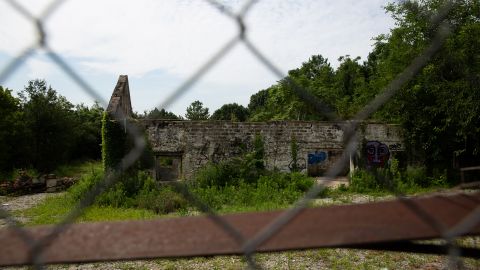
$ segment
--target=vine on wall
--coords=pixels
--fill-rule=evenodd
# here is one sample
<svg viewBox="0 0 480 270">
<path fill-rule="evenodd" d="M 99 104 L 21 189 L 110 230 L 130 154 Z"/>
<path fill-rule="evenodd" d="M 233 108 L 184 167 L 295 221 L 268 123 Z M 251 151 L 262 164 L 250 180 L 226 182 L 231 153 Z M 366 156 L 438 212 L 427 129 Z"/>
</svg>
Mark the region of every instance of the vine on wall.
<svg viewBox="0 0 480 270">
<path fill-rule="evenodd" d="M 112 116 L 108 113 L 104 111 L 102 122 L 102 157 L 103 167 L 106 172 L 112 170 L 119 164 L 123 157 L 127 152 L 127 135 L 124 128 L 122 126 L 118 121 L 114 120 Z"/>
</svg>

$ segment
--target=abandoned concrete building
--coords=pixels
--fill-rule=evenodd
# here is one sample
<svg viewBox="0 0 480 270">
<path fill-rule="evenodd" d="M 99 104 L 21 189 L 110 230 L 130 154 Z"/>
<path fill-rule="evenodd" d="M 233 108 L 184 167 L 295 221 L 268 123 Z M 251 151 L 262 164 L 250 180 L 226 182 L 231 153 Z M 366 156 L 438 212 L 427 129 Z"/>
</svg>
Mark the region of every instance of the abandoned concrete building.
<svg viewBox="0 0 480 270">
<path fill-rule="evenodd" d="M 349 122 L 287 121 L 249 122 L 165 120 L 157 120 L 141 120 L 140 124 L 144 127 L 155 157 L 155 177 L 160 180 L 167 180 L 184 179 L 192 177 L 198 169 L 204 166 L 209 162 L 218 162 L 232 158 L 252 149 L 254 137 L 260 135 L 264 143 L 265 155 L 265 166 L 269 169 L 277 169 L 283 171 L 288 171 L 292 169 L 293 161 L 291 147 L 294 139 L 298 149 L 296 166 L 302 171 L 312 176 L 320 176 L 341 157 L 345 146 L 343 140 L 344 128 Z M 364 157 L 367 166 L 382 166 L 387 162 L 391 155 L 404 150 L 403 146 L 401 130 L 400 126 L 378 123 L 363 123 L 357 134 L 359 141 L 364 143 L 361 148 L 366 153 L 360 153 Z M 107 111 L 114 112 L 121 109 L 124 115 L 132 116 L 132 109 L 127 75 L 121 75 L 112 95 Z"/>
</svg>

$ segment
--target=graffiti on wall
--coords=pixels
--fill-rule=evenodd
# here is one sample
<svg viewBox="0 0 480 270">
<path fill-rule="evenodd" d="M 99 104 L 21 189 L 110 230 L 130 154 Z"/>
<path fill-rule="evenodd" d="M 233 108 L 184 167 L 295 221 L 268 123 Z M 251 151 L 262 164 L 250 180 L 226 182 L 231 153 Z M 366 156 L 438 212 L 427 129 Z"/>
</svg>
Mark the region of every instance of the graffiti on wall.
<svg viewBox="0 0 480 270">
<path fill-rule="evenodd" d="M 307 171 L 309 176 L 318 176 L 322 175 L 325 171 L 325 166 L 330 154 L 330 152 L 322 151 L 317 151 L 309 153 L 308 154 L 308 171 Z"/>
<path fill-rule="evenodd" d="M 306 162 L 304 158 L 299 158 L 296 162 L 293 160 L 291 160 L 288 166 L 291 172 L 292 171 L 304 171 L 302 170 L 306 169 Z"/>
<path fill-rule="evenodd" d="M 324 151 L 316 151 L 313 153 L 309 153 L 308 156 L 308 164 L 311 165 L 315 165 L 319 164 L 323 162 L 328 159 L 328 154 Z"/>
<path fill-rule="evenodd" d="M 390 152 L 389 147 L 385 144 L 378 141 L 368 141 L 365 146 L 366 152 L 367 166 L 370 167 L 384 167 L 387 163 L 390 157 Z"/>
</svg>

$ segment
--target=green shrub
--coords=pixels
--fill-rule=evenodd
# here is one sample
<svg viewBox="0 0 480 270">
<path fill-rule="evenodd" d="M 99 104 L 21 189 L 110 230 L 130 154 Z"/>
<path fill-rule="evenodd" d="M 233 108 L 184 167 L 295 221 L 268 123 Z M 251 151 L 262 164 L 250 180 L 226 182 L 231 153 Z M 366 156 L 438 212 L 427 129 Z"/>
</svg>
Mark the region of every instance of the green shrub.
<svg viewBox="0 0 480 270">
<path fill-rule="evenodd" d="M 99 171 L 92 171 L 92 173 L 86 174 L 81 177 L 77 183 L 76 183 L 68 189 L 68 192 L 72 197 L 75 201 L 79 201 L 97 182 L 102 181 L 104 175 L 102 171 L 98 172 Z"/>
<path fill-rule="evenodd" d="M 356 170 L 353 174 L 350 181 L 349 189 L 354 192 L 357 192 L 362 193 L 372 191 L 376 191 L 380 189 L 380 187 L 379 183 L 376 178 L 371 172 L 364 170 Z"/>
<path fill-rule="evenodd" d="M 408 185 L 413 187 L 414 186 L 425 187 L 429 186 L 429 180 L 426 174 L 426 168 L 423 166 L 407 166 L 407 167 L 404 173 L 404 177 L 405 181 Z"/>
<path fill-rule="evenodd" d="M 216 164 L 210 163 L 198 171 L 194 179 L 191 183 L 194 186 L 205 187 L 209 187 L 213 186 L 222 187 L 233 185 L 238 185 L 242 182 L 253 184 L 263 175 L 267 173 L 264 163 L 264 145 L 262 137 L 258 134 L 257 134 L 254 139 L 252 151 L 241 156 L 227 161 L 222 161 Z"/>
<path fill-rule="evenodd" d="M 144 189 L 135 197 L 134 202 L 134 206 L 145 209 L 152 210 L 156 213 L 165 214 L 187 208 L 188 203 L 181 194 L 177 193 L 172 187 L 168 186 L 164 186 L 158 189 L 148 190 Z"/>
<path fill-rule="evenodd" d="M 126 207 L 130 206 L 129 203 L 130 201 L 128 196 L 127 196 L 125 188 L 122 182 L 119 182 L 111 188 L 104 192 L 98 196 L 97 195 L 96 201 L 99 205 L 106 206 L 110 206 L 118 208 L 121 207 Z"/>
<path fill-rule="evenodd" d="M 448 186 L 446 175 L 446 172 L 433 174 L 435 176 L 427 176 L 426 167 L 424 166 L 407 166 L 407 168 L 402 170 L 398 167 L 398 162 L 394 159 L 392 159 L 389 166 L 385 168 L 379 168 L 368 170 L 356 170 L 350 181 L 349 191 L 357 192 L 361 193 L 376 192 L 411 193 L 414 193 L 421 190 Z"/>
<path fill-rule="evenodd" d="M 147 172 L 140 171 L 136 174 L 123 175 L 113 186 L 102 193 L 96 198 L 96 204 L 103 206 L 120 207 L 136 207 L 155 211 L 157 213 L 168 213 L 176 210 L 185 208 L 187 204 L 186 200 L 179 194 L 174 191 L 170 186 L 165 186 L 159 187 L 155 181 Z M 68 191 L 72 198 L 76 201 L 80 200 L 96 183 L 103 180 L 103 173 L 101 174 L 90 174 L 83 177 L 72 187 Z"/>
<path fill-rule="evenodd" d="M 205 187 L 216 186 L 221 187 L 229 185 L 236 185 L 241 177 L 240 168 L 241 159 L 233 159 L 233 160 L 221 162 L 216 164 L 210 163 L 198 171 L 192 183 L 195 186 Z"/>
<path fill-rule="evenodd" d="M 272 172 L 264 171 L 263 175 L 259 176 L 257 180 L 253 182 L 248 182 L 241 178 L 237 178 L 234 185 L 203 185 L 191 186 L 191 191 L 201 200 L 214 209 L 226 212 L 237 211 L 260 210 L 269 210 L 283 208 L 287 207 L 298 199 L 307 190 L 313 185 L 313 179 L 306 176 L 300 173 L 290 173 Z M 207 170 L 211 171 L 212 167 Z"/>
</svg>

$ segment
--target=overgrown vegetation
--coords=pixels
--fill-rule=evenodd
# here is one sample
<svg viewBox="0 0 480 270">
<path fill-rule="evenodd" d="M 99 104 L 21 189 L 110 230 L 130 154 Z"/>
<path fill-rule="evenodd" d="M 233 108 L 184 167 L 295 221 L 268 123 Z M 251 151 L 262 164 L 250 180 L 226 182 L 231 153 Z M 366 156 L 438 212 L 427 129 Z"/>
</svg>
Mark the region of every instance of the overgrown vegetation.
<svg viewBox="0 0 480 270">
<path fill-rule="evenodd" d="M 102 139 L 102 158 L 104 170 L 107 171 L 114 168 L 119 164 L 123 157 L 127 152 L 127 137 L 126 133 L 121 125 L 110 115 L 106 112 L 103 113 L 101 133 Z"/>
<path fill-rule="evenodd" d="M 385 168 L 375 168 L 371 170 L 358 170 L 352 175 L 348 189 L 343 189 L 346 191 L 358 193 L 381 193 L 408 194 L 417 193 L 425 190 L 429 190 L 437 188 L 446 188 L 450 185 L 447 181 L 446 172 L 432 176 L 428 176 L 424 166 L 417 167 L 413 166 L 409 166 L 404 170 L 399 170 L 397 165 L 398 163 L 394 158 L 391 165 Z"/>
<path fill-rule="evenodd" d="M 64 97 L 59 94 L 43 80 L 31 80 L 23 91 L 19 93 L 19 98 L 12 96 L 12 90 L 0 87 L 0 113 L 1 117 L 0 126 L 0 171 L 0 179 L 10 176 L 15 168 L 30 168 L 43 173 L 52 171 L 60 165 L 76 160 L 87 159 L 98 159 L 100 155 L 101 136 L 100 138 L 102 108 L 98 104 L 88 107 L 82 104 L 74 106 Z"/>
<path fill-rule="evenodd" d="M 283 208 L 288 206 L 300 196 L 313 184 L 313 180 L 300 173 L 283 173 L 266 170 L 264 164 L 264 155 L 263 140 L 259 134 L 254 138 L 254 149 L 235 159 L 214 164 L 209 164 L 198 172 L 195 178 L 186 183 L 188 189 L 200 199 L 214 209 L 227 212 L 245 210 L 262 210 Z M 147 209 L 159 214 L 164 214 L 177 211 L 186 211 L 189 205 L 182 195 L 170 185 L 157 183 L 146 172 L 140 171 L 136 174 L 128 173 L 123 175 L 117 184 L 99 196 L 96 201 L 97 205 L 104 206 Z M 73 200 L 78 200 L 103 177 L 103 173 L 97 172 L 86 177 L 68 191 Z"/>
<path fill-rule="evenodd" d="M 192 192 L 200 199 L 212 208 L 221 212 L 254 211 L 279 209 L 286 208 L 302 196 L 307 189 L 313 184 L 313 180 L 303 174 L 295 173 L 268 172 L 263 174 L 254 182 L 247 183 L 243 178 L 231 179 L 236 181 L 231 184 L 223 186 L 218 186 L 214 185 L 208 186 L 196 186 L 192 188 Z M 221 172 L 215 171 L 214 177 L 221 175 Z M 219 165 L 211 165 L 210 169 L 214 168 Z"/>
</svg>

